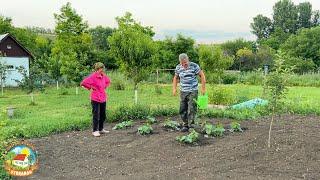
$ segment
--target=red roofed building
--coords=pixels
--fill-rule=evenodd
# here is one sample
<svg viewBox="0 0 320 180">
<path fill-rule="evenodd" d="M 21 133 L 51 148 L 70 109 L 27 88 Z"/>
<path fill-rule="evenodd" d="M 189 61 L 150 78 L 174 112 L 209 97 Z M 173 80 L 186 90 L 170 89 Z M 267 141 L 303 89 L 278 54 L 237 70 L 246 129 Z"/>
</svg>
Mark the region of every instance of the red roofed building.
<svg viewBox="0 0 320 180">
<path fill-rule="evenodd" d="M 18 156 L 17 154 L 13 160 L 13 164 L 17 166 L 25 168 L 26 167 L 29 165 L 27 155 L 25 154 L 18 154 Z"/>
</svg>

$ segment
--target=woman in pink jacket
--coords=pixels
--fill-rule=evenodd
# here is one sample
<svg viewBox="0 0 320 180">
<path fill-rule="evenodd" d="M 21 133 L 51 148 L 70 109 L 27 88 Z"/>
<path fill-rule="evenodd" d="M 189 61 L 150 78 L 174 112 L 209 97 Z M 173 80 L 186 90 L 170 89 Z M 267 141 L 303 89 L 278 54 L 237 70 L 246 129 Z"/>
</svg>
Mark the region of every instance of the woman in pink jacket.
<svg viewBox="0 0 320 180">
<path fill-rule="evenodd" d="M 104 72 L 104 64 L 100 62 L 96 62 L 94 66 L 95 71 L 81 82 L 81 86 L 91 91 L 91 97 L 90 95 L 92 107 L 93 121 L 93 133 L 92 131 L 93 136 L 98 137 L 102 133 L 106 133 L 110 132 L 108 131 L 103 128 L 104 122 L 106 119 L 106 107 L 107 95 L 105 91 L 109 86 L 110 84 L 110 79 Z"/>
</svg>

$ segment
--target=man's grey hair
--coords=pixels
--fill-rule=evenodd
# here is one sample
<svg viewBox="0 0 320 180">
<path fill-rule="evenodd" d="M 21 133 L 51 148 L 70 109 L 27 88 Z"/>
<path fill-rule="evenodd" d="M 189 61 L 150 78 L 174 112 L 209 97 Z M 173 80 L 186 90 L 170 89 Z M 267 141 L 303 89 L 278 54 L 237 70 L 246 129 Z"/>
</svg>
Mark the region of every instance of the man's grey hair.
<svg viewBox="0 0 320 180">
<path fill-rule="evenodd" d="M 179 59 L 180 63 L 182 60 L 186 60 L 189 61 L 189 58 L 187 54 L 185 53 L 183 53 L 179 55 Z"/>
</svg>

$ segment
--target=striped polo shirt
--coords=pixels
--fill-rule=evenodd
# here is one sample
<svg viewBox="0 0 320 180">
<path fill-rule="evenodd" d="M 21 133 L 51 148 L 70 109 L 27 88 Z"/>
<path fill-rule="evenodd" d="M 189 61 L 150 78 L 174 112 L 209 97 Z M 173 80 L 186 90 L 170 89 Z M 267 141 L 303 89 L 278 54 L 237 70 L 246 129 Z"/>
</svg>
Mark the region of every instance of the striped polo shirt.
<svg viewBox="0 0 320 180">
<path fill-rule="evenodd" d="M 179 77 L 180 81 L 180 90 L 183 92 L 189 92 L 198 90 L 198 83 L 197 76 L 201 70 L 198 64 L 191 62 L 189 62 L 189 67 L 186 69 L 185 70 L 181 64 L 179 64 L 177 65 L 175 71 L 175 75 Z"/>
</svg>

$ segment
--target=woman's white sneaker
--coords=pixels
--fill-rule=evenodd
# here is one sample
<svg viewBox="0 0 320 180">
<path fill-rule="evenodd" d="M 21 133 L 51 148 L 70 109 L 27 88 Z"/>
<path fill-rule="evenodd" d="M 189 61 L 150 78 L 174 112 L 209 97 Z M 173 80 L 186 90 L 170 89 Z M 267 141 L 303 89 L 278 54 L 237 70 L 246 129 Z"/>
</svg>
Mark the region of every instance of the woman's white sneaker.
<svg viewBox="0 0 320 180">
<path fill-rule="evenodd" d="M 109 131 L 108 131 L 104 129 L 103 129 L 98 133 L 105 134 L 111 132 Z"/>
<path fill-rule="evenodd" d="M 99 131 L 95 131 L 91 133 L 93 134 L 92 135 L 96 137 L 99 137 L 100 135 Z"/>
</svg>

